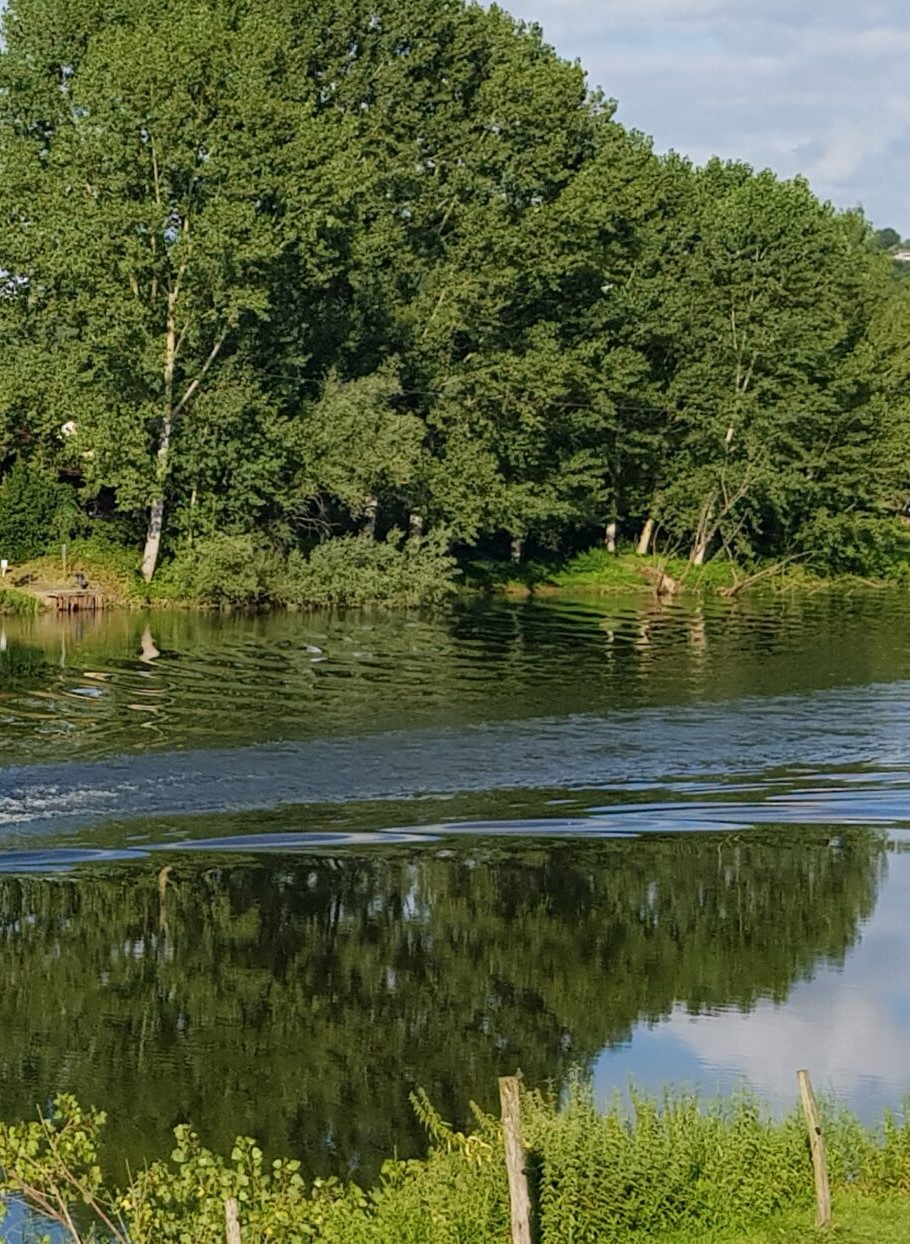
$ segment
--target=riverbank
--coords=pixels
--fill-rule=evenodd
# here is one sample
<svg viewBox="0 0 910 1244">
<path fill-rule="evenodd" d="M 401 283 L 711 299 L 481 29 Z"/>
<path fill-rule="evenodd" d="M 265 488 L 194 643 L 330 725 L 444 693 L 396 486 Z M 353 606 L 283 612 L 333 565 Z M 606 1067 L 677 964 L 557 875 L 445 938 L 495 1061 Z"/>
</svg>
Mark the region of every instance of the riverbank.
<svg viewBox="0 0 910 1244">
<path fill-rule="evenodd" d="M 42 607 L 40 599 L 31 593 L 16 589 L 0 588 L 0 616 L 28 617 L 36 615 Z"/>
<path fill-rule="evenodd" d="M 61 1224 L 64 1239 L 77 1241 L 89 1215 L 103 1240 L 192 1239 L 197 1244 L 222 1244 L 226 1216 L 238 1215 L 241 1240 L 322 1241 L 326 1244 L 450 1244 L 500 1244 L 509 1239 L 510 1189 L 501 1120 L 475 1109 L 474 1128 L 464 1134 L 446 1124 L 423 1093 L 412 1095 L 413 1108 L 427 1131 L 430 1148 L 424 1159 L 386 1161 L 379 1182 L 369 1189 L 331 1179 L 305 1184 L 296 1161 L 268 1159 L 252 1140 L 238 1140 L 228 1158 L 207 1151 L 188 1126 L 178 1127 L 171 1162 L 154 1162 L 121 1186 L 101 1178 L 97 1152 L 105 1121 L 103 1114 L 82 1110 L 71 1097 L 58 1098 L 50 1118 L 24 1125 L 0 1125 L 1 1190 Z M 803 1119 L 795 1112 L 780 1120 L 765 1113 L 757 1100 L 743 1093 L 707 1104 L 683 1093 L 668 1094 L 659 1102 L 637 1095 L 600 1113 L 587 1086 L 577 1082 L 562 1105 L 540 1092 L 522 1092 L 519 1127 L 531 1195 L 532 1234 L 536 1244 L 608 1244 L 644 1240 L 676 1244 L 755 1244 L 770 1240 L 815 1240 L 813 1178 Z M 880 1128 L 866 1129 L 850 1114 L 829 1106 L 824 1119 L 837 1239 L 854 1242 L 905 1240 L 910 1232 L 910 1124 L 886 1118 Z"/>
<path fill-rule="evenodd" d="M 640 556 L 632 550 L 613 553 L 598 547 L 566 559 L 514 561 L 472 558 L 460 564 L 445 549 L 429 542 L 398 545 L 352 537 L 316 547 L 307 559 L 293 553 L 287 560 L 254 547 L 244 538 L 223 538 L 200 545 L 173 563 L 165 563 L 150 585 L 141 578 L 132 550 L 85 541 L 69 545 L 65 560 L 61 553 L 49 554 L 10 569 L 8 590 L 0 591 L 0 614 L 28 615 L 46 607 L 53 594 L 72 588 L 78 574 L 109 608 L 237 609 L 355 607 L 375 604 L 393 607 L 435 606 L 456 595 L 558 596 L 605 595 L 674 598 L 713 595 L 729 599 L 754 590 L 804 591 L 906 588 L 910 572 L 906 562 L 898 562 L 891 578 L 822 577 L 791 561 L 744 567 L 718 558 L 697 567 L 685 558 Z"/>
<path fill-rule="evenodd" d="M 374 604 L 396 607 L 434 606 L 455 593 L 461 572 L 441 539 L 404 540 L 394 534 L 389 539 L 372 541 L 359 536 L 340 537 L 310 549 L 307 556 L 296 550 L 285 556 L 261 546 L 248 536 L 220 536 L 198 541 L 171 560 L 162 562 L 151 584 L 142 579 L 135 549 L 89 540 L 75 541 L 61 549 L 12 567 L 7 578 L 12 589 L 34 599 L 40 609 L 54 593 L 72 588 L 78 576 L 112 608 L 257 609 L 355 607 Z"/>
<path fill-rule="evenodd" d="M 513 562 L 502 560 L 473 560 L 465 565 L 463 584 L 467 590 L 512 596 L 625 595 L 657 595 L 666 599 L 681 596 L 715 595 L 731 599 L 743 592 L 762 590 L 813 592 L 827 590 L 881 589 L 907 587 L 908 575 L 900 562 L 890 577 L 866 578 L 850 575 L 821 577 L 797 562 L 772 562 L 746 567 L 717 558 L 697 567 L 684 557 L 641 556 L 632 551 L 609 553 L 606 549 L 596 548 L 582 552 L 567 560 Z"/>
</svg>

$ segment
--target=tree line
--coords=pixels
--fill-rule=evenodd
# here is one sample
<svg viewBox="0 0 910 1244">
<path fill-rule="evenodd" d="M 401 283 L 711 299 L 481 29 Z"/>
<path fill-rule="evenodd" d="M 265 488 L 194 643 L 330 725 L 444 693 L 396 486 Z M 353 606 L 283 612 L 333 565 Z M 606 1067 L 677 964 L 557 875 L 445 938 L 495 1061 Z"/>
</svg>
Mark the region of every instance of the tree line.
<svg viewBox="0 0 910 1244">
<path fill-rule="evenodd" d="M 700 168 L 617 123 L 612 102 L 587 86 L 582 66 L 558 58 L 538 27 L 461 0 L 12 0 L 4 13 L 0 76 L 0 462 L 0 510 L 33 513 L 45 533 L 59 510 L 65 525 L 134 549 L 145 579 L 210 547 L 268 557 L 379 558 L 377 576 L 392 575 L 397 558 L 419 579 L 419 552 L 488 551 L 573 550 L 600 541 L 743 561 L 798 556 L 824 571 L 881 571 L 894 555 L 907 482 L 905 439 L 910 293 L 860 211 L 840 212 L 815 198 L 807 184 L 717 159 Z"/>
</svg>

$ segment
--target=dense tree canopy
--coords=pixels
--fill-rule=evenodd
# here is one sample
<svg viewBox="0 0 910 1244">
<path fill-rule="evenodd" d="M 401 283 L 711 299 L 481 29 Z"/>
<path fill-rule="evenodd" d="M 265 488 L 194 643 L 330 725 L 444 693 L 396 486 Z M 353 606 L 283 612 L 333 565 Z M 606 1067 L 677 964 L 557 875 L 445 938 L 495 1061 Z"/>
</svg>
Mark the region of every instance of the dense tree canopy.
<svg viewBox="0 0 910 1244">
<path fill-rule="evenodd" d="M 583 547 L 609 524 L 627 538 L 704 557 L 725 552 L 742 559 L 797 553 L 824 569 L 875 569 L 885 556 L 908 481 L 905 446 L 907 296 L 878 238 L 860 216 L 819 203 L 805 184 L 715 160 L 699 170 L 616 123 L 610 103 L 587 90 L 582 69 L 558 59 L 536 28 L 462 0 L 239 0 L 114 0 L 11 0 L 0 59 L 0 320 L 0 462 L 72 484 L 89 528 L 110 527 L 140 555 L 145 578 L 200 540 L 234 538 L 283 557 L 344 534 L 421 542 L 434 528 L 444 547 Z"/>
</svg>

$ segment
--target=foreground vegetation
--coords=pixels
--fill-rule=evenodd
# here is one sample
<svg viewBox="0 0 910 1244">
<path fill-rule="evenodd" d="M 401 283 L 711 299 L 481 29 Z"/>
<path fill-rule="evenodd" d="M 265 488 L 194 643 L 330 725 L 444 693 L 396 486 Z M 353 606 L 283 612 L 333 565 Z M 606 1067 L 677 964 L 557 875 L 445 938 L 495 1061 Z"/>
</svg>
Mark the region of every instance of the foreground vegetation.
<svg viewBox="0 0 910 1244">
<path fill-rule="evenodd" d="M 206 1150 L 188 1126 L 178 1128 L 171 1163 L 154 1162 L 119 1189 L 105 1182 L 98 1164 L 98 1143 L 105 1116 L 81 1109 L 72 1098 L 58 1097 L 51 1117 L 35 1123 L 0 1127 L 0 1163 L 5 1171 L 2 1188 L 62 1225 L 73 1240 L 97 1238 L 128 1242 L 193 1240 L 194 1244 L 222 1244 L 227 1198 L 238 1199 L 244 1241 L 282 1240 L 294 1244 L 315 1240 L 345 1244 L 491 1244 L 508 1240 L 508 1197 L 499 1121 L 475 1108 L 475 1127 L 466 1135 L 443 1122 L 422 1093 L 412 1099 L 432 1144 L 427 1159 L 386 1162 L 378 1185 L 369 1191 L 328 1179 L 305 1184 L 296 1162 L 267 1158 L 252 1141 L 239 1139 L 227 1160 Z M 587 1089 L 576 1083 L 562 1107 L 540 1092 L 524 1095 L 524 1135 L 534 1193 L 537 1239 L 543 1244 L 602 1244 L 639 1239 L 741 1241 L 812 1238 L 813 1189 L 804 1125 L 795 1113 L 779 1121 L 766 1116 L 746 1094 L 704 1105 L 688 1095 L 668 1095 L 660 1103 L 633 1094 L 630 1110 L 617 1103 L 601 1114 Z M 846 1112 L 832 1110 L 826 1126 L 829 1159 L 841 1240 L 899 1239 L 910 1223 L 910 1123 L 887 1117 L 878 1131 L 867 1130 Z"/>
<path fill-rule="evenodd" d="M 14 0 L 4 9 L 0 75 L 0 477 L 0 554 L 19 564 L 75 537 L 125 550 L 155 595 L 255 603 L 270 595 L 321 603 L 438 598 L 451 582 L 451 555 L 524 561 L 618 541 L 699 564 L 718 556 L 744 565 L 794 556 L 817 574 L 887 575 L 897 560 L 898 515 L 910 490 L 907 403 L 910 288 L 863 217 L 819 203 L 805 184 L 718 160 L 698 169 L 615 122 L 612 105 L 545 44 L 540 32 L 493 8 L 451 0 L 389 0 L 379 16 L 372 1 L 178 0 Z"/>
</svg>

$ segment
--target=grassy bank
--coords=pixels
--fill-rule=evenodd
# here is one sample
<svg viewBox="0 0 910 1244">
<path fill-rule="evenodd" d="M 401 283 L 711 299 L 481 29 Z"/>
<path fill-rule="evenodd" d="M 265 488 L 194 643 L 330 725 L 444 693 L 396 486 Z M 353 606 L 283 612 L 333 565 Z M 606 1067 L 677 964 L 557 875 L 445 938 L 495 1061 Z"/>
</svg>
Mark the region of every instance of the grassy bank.
<svg viewBox="0 0 910 1244">
<path fill-rule="evenodd" d="M 286 556 L 262 546 L 249 536 L 218 536 L 184 547 L 176 557 L 162 561 L 150 585 L 141 578 L 136 550 L 86 539 L 68 544 L 66 565 L 59 549 L 14 567 L 9 575 L 12 586 L 41 603 L 49 592 L 73 586 L 74 576 L 80 571 L 108 605 L 125 607 L 160 606 L 211 608 L 306 608 L 367 605 L 414 606 L 438 604 L 454 592 L 459 570 L 440 539 L 405 541 L 398 532 L 386 539 L 373 541 L 357 536 L 338 538 L 311 548 L 306 556 L 296 549 Z"/>
<path fill-rule="evenodd" d="M 596 548 L 578 554 L 568 560 L 514 562 L 477 559 L 465 564 L 464 587 L 478 591 L 545 595 L 583 591 L 607 593 L 653 593 L 661 575 L 667 575 L 689 592 L 731 588 L 737 580 L 738 571 L 727 562 L 713 561 L 702 567 L 692 568 L 685 558 L 641 557 L 633 552 L 610 554 L 604 549 Z"/>
<path fill-rule="evenodd" d="M 40 602 L 35 596 L 27 592 L 13 588 L 0 588 L 0 616 L 33 616 L 40 610 Z"/>
<path fill-rule="evenodd" d="M 74 541 L 68 545 L 65 564 L 60 549 L 16 565 L 11 569 L 9 578 L 18 595 L 28 597 L 38 609 L 49 592 L 74 587 L 74 575 L 83 573 L 93 589 L 101 594 L 108 604 L 125 607 L 136 607 L 151 603 L 172 602 L 174 594 L 165 589 L 159 598 L 157 591 L 151 593 L 139 574 L 137 559 L 131 550 L 89 541 Z"/>
<path fill-rule="evenodd" d="M 101 1237 L 122 1242 L 192 1240 L 196 1244 L 223 1244 L 226 1199 L 238 1198 L 244 1244 L 273 1240 L 338 1244 L 503 1244 L 509 1239 L 509 1200 L 499 1120 L 478 1111 L 470 1134 L 452 1131 L 420 1094 L 414 1102 L 432 1146 L 426 1159 L 386 1162 L 379 1185 L 367 1190 L 330 1179 L 306 1186 L 294 1161 L 268 1160 L 252 1141 L 239 1140 L 227 1159 L 208 1152 L 188 1128 L 178 1128 L 172 1161 L 153 1163 L 120 1188 L 104 1180 L 96 1164 L 103 1116 L 80 1110 L 71 1099 L 61 1098 L 50 1121 L 0 1128 L 0 1164 L 6 1173 L 1 1187 L 63 1222 L 74 1241 L 92 1217 Z M 536 1092 L 523 1095 L 523 1129 L 534 1204 L 536 1244 L 605 1244 L 656 1240 L 671 1244 L 756 1244 L 760 1241 L 813 1240 L 813 1186 L 804 1125 L 796 1114 L 774 1120 L 745 1094 L 707 1104 L 680 1093 L 656 1102 L 643 1096 L 598 1112 L 586 1087 L 577 1085 L 562 1105 Z M 836 1240 L 896 1242 L 910 1236 L 910 1124 L 889 1119 L 869 1130 L 846 1112 L 829 1110 L 825 1121 L 834 1204 Z"/>
<path fill-rule="evenodd" d="M 51 591 L 73 586 L 74 575 L 80 571 L 108 605 L 121 607 L 246 608 L 307 608 L 382 605 L 409 607 L 440 604 L 458 590 L 476 594 L 535 595 L 733 595 L 753 588 L 810 591 L 832 588 L 907 586 L 910 581 L 910 562 L 897 562 L 893 577 L 880 579 L 822 578 L 796 563 L 743 568 L 718 558 L 696 568 L 684 558 L 640 557 L 633 550 L 612 554 L 598 547 L 563 561 L 528 560 L 521 562 L 473 559 L 458 565 L 441 543 L 341 538 L 314 547 L 306 557 L 296 551 L 285 557 L 258 547 L 249 537 L 220 537 L 200 542 L 163 564 L 150 585 L 141 578 L 135 550 L 91 540 L 71 542 L 65 566 L 59 550 L 12 568 L 8 580 L 11 590 L 0 594 L 0 612 L 33 613 Z"/>
<path fill-rule="evenodd" d="M 627 594 L 654 595 L 664 575 L 668 581 L 662 585 L 668 595 L 716 594 L 730 597 L 756 588 L 808 592 L 831 589 L 907 587 L 910 580 L 910 562 L 896 561 L 891 575 L 867 579 L 856 575 L 822 576 L 796 561 L 740 566 L 719 558 L 696 568 L 685 557 L 641 556 L 630 550 L 612 554 L 600 547 L 579 553 L 568 560 L 530 560 L 520 563 L 502 560 L 476 559 L 465 564 L 463 586 L 472 591 L 516 595 Z"/>
</svg>

